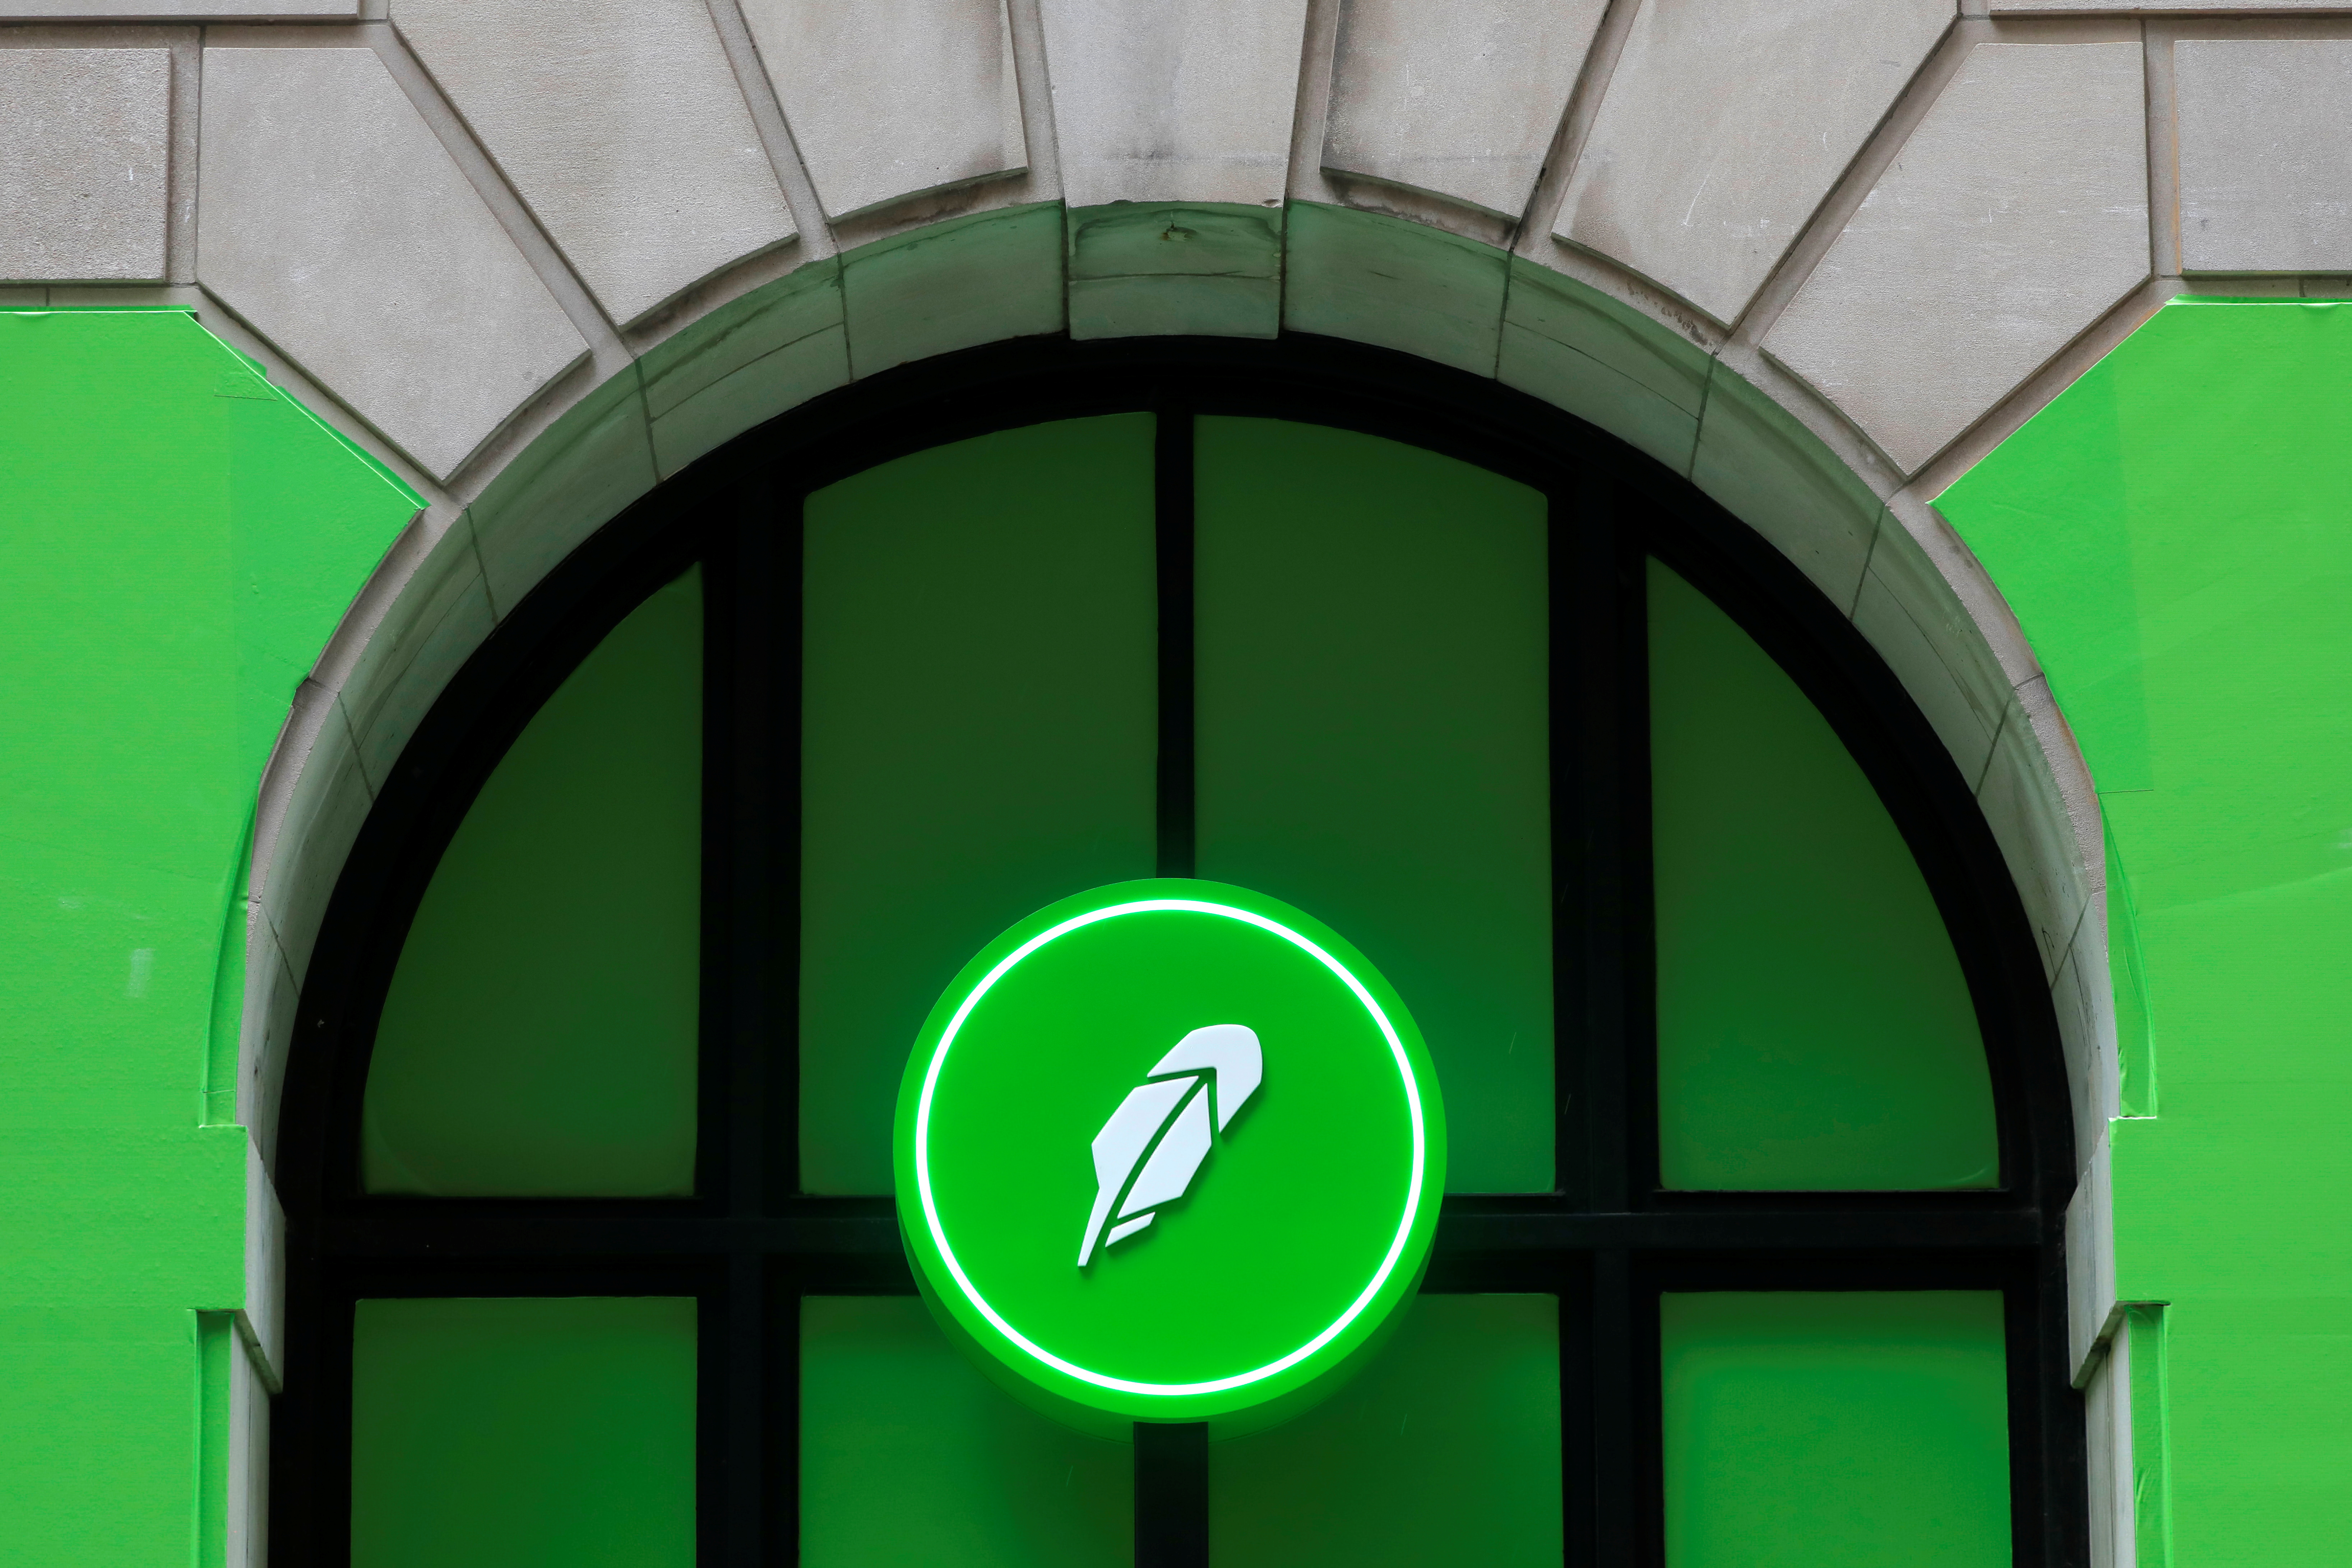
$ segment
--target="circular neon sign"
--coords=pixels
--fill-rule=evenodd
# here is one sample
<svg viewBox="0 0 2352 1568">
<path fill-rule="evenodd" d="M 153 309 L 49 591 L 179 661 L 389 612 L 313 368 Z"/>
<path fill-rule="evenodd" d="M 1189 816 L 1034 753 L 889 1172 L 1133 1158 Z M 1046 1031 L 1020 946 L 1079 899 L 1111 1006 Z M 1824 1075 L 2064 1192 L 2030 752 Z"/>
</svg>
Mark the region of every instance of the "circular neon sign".
<svg viewBox="0 0 2352 1568">
<path fill-rule="evenodd" d="M 1301 912 L 1254 891 L 1202 881 L 1165 879 L 1114 884 L 1060 901 L 1004 932 L 965 967 L 931 1010 L 901 1082 L 894 1151 L 901 1229 L 925 1295 L 942 1322 L 1002 1381 L 1061 1417 L 1104 1431 L 1141 1420 L 1210 1420 L 1232 1431 L 1280 1420 L 1332 1388 L 1420 1282 L 1443 1191 L 1445 1140 L 1438 1087 L 1417 1029 L 1395 991 L 1347 941 Z"/>
</svg>

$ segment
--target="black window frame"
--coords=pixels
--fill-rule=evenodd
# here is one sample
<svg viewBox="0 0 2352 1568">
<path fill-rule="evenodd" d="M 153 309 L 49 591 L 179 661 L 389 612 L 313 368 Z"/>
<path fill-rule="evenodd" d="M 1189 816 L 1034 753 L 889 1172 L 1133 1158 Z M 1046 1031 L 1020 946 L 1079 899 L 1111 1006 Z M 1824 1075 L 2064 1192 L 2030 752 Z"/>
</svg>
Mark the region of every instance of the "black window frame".
<svg viewBox="0 0 2352 1568">
<path fill-rule="evenodd" d="M 1925 717 L 1841 610 L 1767 541 L 1657 462 L 1546 403 L 1490 381 L 1385 350 L 1293 333 L 1274 340 L 1032 339 L 968 350 L 860 381 L 756 428 L 656 488 L 589 538 L 507 616 L 436 702 L 378 794 L 330 902 L 301 995 L 283 1099 L 276 1176 L 288 1219 L 286 1388 L 273 1415 L 270 1540 L 279 1563 L 349 1563 L 352 1314 L 365 1297 L 688 1294 L 699 1301 L 698 1563 L 771 1568 L 798 1561 L 797 1316 L 802 1295 L 911 1293 L 891 1200 L 798 1195 L 792 963 L 797 947 L 799 499 L 888 459 L 967 437 L 1059 418 L 1155 413 L 1160 605 L 1160 872 L 1189 875 L 1192 860 L 1191 413 L 1284 418 L 1364 432 L 1455 456 L 1541 489 L 1549 498 L 1559 1189 L 1550 1195 L 1446 1197 L 1425 1291 L 1554 1292 L 1560 1301 L 1565 1563 L 1575 1566 L 1664 1563 L 1656 1295 L 1678 1289 L 1979 1289 L 2003 1292 L 2008 1342 L 2012 1552 L 2017 1568 L 2074 1568 L 2089 1555 L 2083 1405 L 2068 1381 L 2063 1228 L 2074 1171 L 2069 1088 L 2042 956 L 2005 861 L 1966 783 Z M 548 695 L 646 593 L 699 561 L 706 587 L 702 1027 L 697 1197 L 646 1200 L 388 1198 L 360 1190 L 357 1131 L 373 1030 L 407 928 L 440 855 L 489 772 Z M 1658 1189 L 1649 861 L 1644 558 L 1654 556 L 1698 587 L 1780 663 L 1853 752 L 1911 847 L 1951 934 L 1983 1028 L 1998 1124 L 2000 1186 L 1960 1193 L 1694 1193 Z"/>
</svg>

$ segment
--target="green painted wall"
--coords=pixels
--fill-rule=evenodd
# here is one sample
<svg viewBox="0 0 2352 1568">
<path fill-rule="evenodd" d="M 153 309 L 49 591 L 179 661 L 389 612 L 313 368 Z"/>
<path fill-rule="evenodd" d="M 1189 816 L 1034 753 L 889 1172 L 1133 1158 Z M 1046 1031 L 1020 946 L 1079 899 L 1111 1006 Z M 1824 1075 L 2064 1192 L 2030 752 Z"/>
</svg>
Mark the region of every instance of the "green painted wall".
<svg viewBox="0 0 2352 1568">
<path fill-rule="evenodd" d="M 2112 1125 L 2118 1292 L 2124 1301 L 2164 1303 L 2160 1314 L 2134 1313 L 2135 1440 L 2140 1454 L 2169 1453 L 2171 1541 L 2146 1538 L 2163 1511 L 2143 1508 L 2142 1563 L 2284 1565 L 2341 1562 L 2343 1506 L 2352 1463 L 2352 1229 L 2345 1218 L 2352 1160 L 2336 1101 L 2352 1084 L 2352 303 L 2184 300 L 2169 305 L 1941 497 L 1939 504 L 2009 597 L 2089 762 L 2105 821 L 2126 1116 Z"/>
<path fill-rule="evenodd" d="M 296 689 L 375 563 L 422 503 L 390 476 L 289 399 L 182 310 L 0 311 L 0 1563 L 141 1564 L 217 1561 L 221 1512 L 196 1505 L 199 1476 L 223 1477 L 226 1411 L 224 1320 L 207 1316 L 241 1308 L 247 1139 L 234 1104 L 244 859 L 257 781 Z"/>
<path fill-rule="evenodd" d="M 178 310 L 0 311 L 1 690 L 6 745 L 0 748 L 0 1095 L 11 1122 L 0 1143 L 1 1562 L 204 1563 L 217 1559 L 218 1501 L 226 1314 L 240 1307 L 245 1138 L 234 1094 L 237 920 L 254 789 L 297 685 L 418 500 Z M 2334 1096 L 2352 1077 L 2344 992 L 2352 878 L 2352 306 L 2184 300 L 2168 308 L 1945 496 L 1941 504 L 2015 607 L 2092 764 L 2107 822 L 2127 1118 L 2114 1129 L 2119 1293 L 2161 1306 L 2133 1312 L 2137 1442 L 2167 1460 L 2169 1499 L 2142 1502 L 2143 1561 L 2212 1564 L 2330 1563 L 2352 1443 L 2351 1230 L 2340 1219 L 2352 1146 L 2335 1128 Z"/>
</svg>

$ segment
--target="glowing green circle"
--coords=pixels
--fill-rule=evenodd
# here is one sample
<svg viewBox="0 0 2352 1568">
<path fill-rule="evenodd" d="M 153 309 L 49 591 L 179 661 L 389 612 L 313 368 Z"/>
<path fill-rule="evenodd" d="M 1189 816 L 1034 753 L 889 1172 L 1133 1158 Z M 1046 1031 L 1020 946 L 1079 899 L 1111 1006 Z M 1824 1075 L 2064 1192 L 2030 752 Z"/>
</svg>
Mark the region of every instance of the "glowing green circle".
<svg viewBox="0 0 2352 1568">
<path fill-rule="evenodd" d="M 896 1150 L 901 1227 L 919 1280 L 940 1321 L 1001 1377 L 1057 1415 L 1099 1428 L 1138 1419 L 1276 1419 L 1325 1392 L 1419 1282 L 1444 1182 L 1444 1115 L 1423 1044 L 1402 999 L 1352 946 L 1303 913 L 1252 891 L 1206 882 L 1164 879 L 1097 888 L 1040 911 L 1002 935 L 965 967 L 931 1011 L 902 1080 Z"/>
</svg>

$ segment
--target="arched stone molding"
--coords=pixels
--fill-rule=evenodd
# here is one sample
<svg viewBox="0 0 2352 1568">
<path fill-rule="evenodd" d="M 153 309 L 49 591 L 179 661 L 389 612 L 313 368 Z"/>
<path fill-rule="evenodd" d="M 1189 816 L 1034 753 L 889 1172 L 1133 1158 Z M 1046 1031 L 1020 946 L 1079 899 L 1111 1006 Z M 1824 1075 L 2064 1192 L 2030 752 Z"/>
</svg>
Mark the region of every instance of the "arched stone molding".
<svg viewBox="0 0 2352 1568">
<path fill-rule="evenodd" d="M 436 505 L 399 544 L 363 594 L 298 704 L 265 784 L 255 883 L 258 944 L 247 1019 L 259 1133 L 269 1146 L 289 1006 L 343 853 L 410 733 L 452 674 L 549 570 L 628 504 L 734 436 L 850 381 L 964 347 L 1066 329 L 1100 337 L 1126 313 L 1181 331 L 1230 322 L 1234 254 L 1275 232 L 1243 233 L 1229 211 L 1151 205 L 1121 221 L 1154 244 L 1207 250 L 1199 269 L 1088 277 L 1058 204 L 953 218 L 806 266 L 707 313 L 574 402 L 507 457 L 467 505 Z M 1754 379 L 1621 299 L 1498 250 L 1395 217 L 1299 204 L 1265 267 L 1268 337 L 1278 328 L 1375 343 L 1493 377 L 1600 426 L 1686 477 L 1769 540 L 1852 619 L 1918 703 L 1976 794 L 2017 878 L 2067 1030 L 2080 1147 L 2091 1147 L 2111 1070 L 2083 983 L 2105 973 L 2095 929 L 2101 856 L 2087 776 L 2000 593 L 1925 500 L 1831 442 L 1841 423 L 1792 379 L 1753 365 Z M 1117 281 L 1128 298 L 1110 311 L 1087 304 L 1093 282 Z"/>
<path fill-rule="evenodd" d="M 1043 203 L 955 217 L 803 266 L 701 315 L 506 446 L 467 501 L 439 501 L 403 538 L 362 595 L 296 706 L 266 779 L 257 831 L 243 1060 L 253 1126 L 264 1151 L 275 1151 L 277 1096 L 311 945 L 345 856 L 405 741 L 456 671 L 545 574 L 626 506 L 735 436 L 850 382 L 956 350 L 1037 334 L 1111 337 L 1121 321 L 1144 320 L 1161 332 L 1232 330 L 1236 320 L 1376 344 L 1490 377 L 1593 423 L 1690 480 L 1791 559 L 1858 628 L 1921 707 L 1984 810 L 2032 922 L 2064 1042 L 2079 1151 L 2093 1151 L 2116 1100 L 2099 830 L 2088 774 L 2001 595 L 1941 517 L 1804 385 L 1758 356 L 1741 366 L 1624 299 L 1507 252 L 1399 217 L 1300 203 L 1277 214 L 1170 204 L 1119 212 L 1106 247 L 1118 261 L 1177 246 L 1178 268 L 1089 267 L 1088 215 Z M 2103 1183 L 2086 1180 L 2076 1199 L 2075 1364 L 2092 1372 L 2096 1284 L 2089 1267 L 2106 1231 Z M 2094 1459 L 2113 1468 L 2123 1390 L 2103 1378 Z"/>
</svg>

